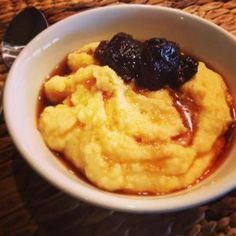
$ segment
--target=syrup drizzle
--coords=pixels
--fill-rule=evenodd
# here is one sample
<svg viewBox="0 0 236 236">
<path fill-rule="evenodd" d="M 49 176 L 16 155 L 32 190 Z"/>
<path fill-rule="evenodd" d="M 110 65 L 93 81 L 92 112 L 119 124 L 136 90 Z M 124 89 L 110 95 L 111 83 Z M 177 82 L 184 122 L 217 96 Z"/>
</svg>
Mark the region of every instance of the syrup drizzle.
<svg viewBox="0 0 236 236">
<path fill-rule="evenodd" d="M 179 92 L 168 88 L 169 93 L 172 98 L 173 104 L 176 108 L 179 113 L 183 123 L 184 127 L 188 130 L 173 137 L 172 136 L 172 140 L 179 143 L 184 146 L 189 146 L 193 142 L 194 136 L 197 130 L 199 108 L 195 102 L 190 98 L 185 96 Z M 213 173 L 224 161 L 228 155 L 230 151 L 236 135 L 235 129 L 236 123 L 236 112 L 234 108 L 234 101 L 231 99 L 229 99 L 228 104 L 230 108 L 231 114 L 234 121 L 229 127 L 227 131 L 217 140 L 212 150 L 215 152 L 215 156 L 210 166 L 208 166 L 204 173 L 193 183 L 185 188 L 191 187 L 196 184 L 203 180 Z M 52 151 L 57 159 L 65 166 L 68 171 L 73 173 L 76 176 L 89 184 L 94 185 L 85 175 L 82 171 L 77 169 L 74 164 L 65 158 L 64 154 L 63 154 Z M 71 72 L 66 62 L 66 58 L 64 58 L 60 64 L 51 72 L 47 78 L 48 79 L 56 75 L 61 75 L 61 76 L 70 74 Z M 42 89 L 39 95 L 38 106 L 37 119 L 39 116 L 45 107 L 53 104 L 48 101 Z M 161 193 L 154 193 L 147 191 L 131 191 L 126 189 L 114 191 L 117 193 L 132 195 L 152 196 L 155 195 L 164 195 Z M 104 100 L 108 99 L 113 95 L 104 93 L 103 96 Z M 172 192 L 176 192 L 183 189 L 177 189 Z M 231 97 L 230 92 L 228 97 Z M 141 139 L 137 141 L 141 141 Z"/>
<path fill-rule="evenodd" d="M 184 126 L 187 130 L 188 131 L 179 134 L 173 137 L 172 136 L 172 140 L 177 142 L 184 146 L 188 146 L 192 144 L 197 128 L 198 118 L 199 107 L 196 104 L 191 98 L 185 96 L 179 92 L 175 91 L 171 89 L 168 89 L 169 93 L 172 98 L 173 104 L 178 112 L 179 112 L 181 118 Z"/>
</svg>

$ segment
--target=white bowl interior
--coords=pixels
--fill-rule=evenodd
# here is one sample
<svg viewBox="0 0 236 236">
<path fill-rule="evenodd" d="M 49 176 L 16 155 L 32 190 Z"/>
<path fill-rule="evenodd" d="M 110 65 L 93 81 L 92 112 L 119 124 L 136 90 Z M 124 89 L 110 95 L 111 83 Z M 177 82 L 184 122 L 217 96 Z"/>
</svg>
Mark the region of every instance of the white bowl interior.
<svg viewBox="0 0 236 236">
<path fill-rule="evenodd" d="M 144 39 L 152 37 L 163 37 L 178 42 L 183 49 L 198 58 L 202 59 L 223 75 L 226 79 L 233 95 L 236 96 L 236 64 L 236 40 L 224 31 L 212 24 L 190 15 L 173 9 L 136 5 L 122 5 L 120 6 L 106 7 L 85 12 L 68 18 L 52 26 L 36 37 L 22 52 L 14 64 L 10 72 L 5 89 L 4 98 L 4 107 L 7 124 L 14 141 L 25 158 L 39 173 L 55 185 L 76 197 L 106 207 L 121 210 L 140 212 L 146 211 L 158 212 L 178 210 L 199 204 L 220 196 L 236 186 L 236 173 L 234 169 L 236 165 L 236 146 L 234 145 L 227 159 L 215 173 L 199 184 L 190 189 L 160 197 L 146 197 L 130 196 L 104 192 L 86 183 L 70 174 L 51 153 L 45 145 L 36 127 L 36 110 L 39 91 L 46 77 L 61 60 L 70 52 L 87 43 L 109 38 L 117 32 L 127 32 L 140 39 Z"/>
</svg>

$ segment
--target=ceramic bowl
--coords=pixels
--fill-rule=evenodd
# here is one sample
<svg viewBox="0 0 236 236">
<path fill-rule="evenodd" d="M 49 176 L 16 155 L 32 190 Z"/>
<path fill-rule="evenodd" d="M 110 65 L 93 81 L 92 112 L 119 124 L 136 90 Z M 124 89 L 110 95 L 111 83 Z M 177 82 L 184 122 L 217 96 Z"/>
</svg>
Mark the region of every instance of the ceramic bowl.
<svg viewBox="0 0 236 236">
<path fill-rule="evenodd" d="M 199 205 L 220 197 L 236 187 L 236 145 L 232 147 L 228 156 L 222 165 L 211 175 L 203 181 L 189 189 L 162 196 L 135 196 L 125 195 L 103 191 L 74 176 L 58 160 L 46 146 L 37 128 L 37 120 L 36 115 L 39 92 L 46 77 L 60 61 L 64 58 L 67 53 L 72 51 L 87 43 L 104 39 L 108 39 L 117 32 L 127 32 L 136 38 L 145 39 L 152 37 L 163 37 L 176 42 L 186 51 L 205 62 L 224 76 L 234 97 L 236 96 L 236 52 L 236 39 L 224 30 L 209 22 L 179 10 L 161 7 L 137 5 L 119 5 L 99 8 L 83 12 L 67 18 L 51 26 L 31 41 L 19 56 L 12 67 L 6 82 L 4 97 L 4 109 L 7 126 L 15 144 L 27 162 L 42 176 L 58 188 L 79 199 L 107 208 L 131 212 L 162 212 L 175 211 Z"/>
</svg>

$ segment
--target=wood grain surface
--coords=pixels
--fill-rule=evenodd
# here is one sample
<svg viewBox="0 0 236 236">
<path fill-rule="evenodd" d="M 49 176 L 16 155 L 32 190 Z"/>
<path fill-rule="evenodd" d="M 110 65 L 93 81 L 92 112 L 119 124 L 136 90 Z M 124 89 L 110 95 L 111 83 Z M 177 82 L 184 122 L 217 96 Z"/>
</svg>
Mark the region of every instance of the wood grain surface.
<svg viewBox="0 0 236 236">
<path fill-rule="evenodd" d="M 167 236 L 171 235 L 176 236 L 184 235 L 191 236 L 202 236 L 206 235 L 221 236 L 236 236 L 236 190 L 210 204 L 180 212 L 168 214 L 150 214 L 140 215 L 117 212 L 96 207 L 79 201 L 56 189 L 35 173 L 26 163 L 18 153 L 8 134 L 3 115 L 0 119 L 0 236 L 5 235 L 21 236 L 38 235 L 56 235 L 107 236 L 150 236 L 154 235 L 159 236 Z M 96 7 L 101 7 L 106 5 L 124 3 L 128 4 L 133 3 L 159 5 L 181 9 L 190 13 L 195 14 L 211 21 L 219 25 L 236 36 L 236 1 L 188 0 L 165 1 L 161 0 L 136 0 L 132 1 L 128 0 L 119 1 L 111 0 L 99 0 L 95 1 L 89 0 L 72 0 L 68 1 L 58 0 L 0 0 L 0 40 L 10 21 L 19 11 L 28 6 L 34 6 L 42 10 L 45 14 L 50 24 L 52 24 L 62 19 L 81 11 Z M 8 71 L 0 56 L 0 88 L 4 85 Z"/>
</svg>

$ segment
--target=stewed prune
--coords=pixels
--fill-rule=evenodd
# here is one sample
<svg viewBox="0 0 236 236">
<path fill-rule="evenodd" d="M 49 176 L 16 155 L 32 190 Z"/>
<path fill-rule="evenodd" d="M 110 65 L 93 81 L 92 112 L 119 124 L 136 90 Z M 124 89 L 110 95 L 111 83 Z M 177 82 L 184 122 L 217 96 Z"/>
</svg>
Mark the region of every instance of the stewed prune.
<svg viewBox="0 0 236 236">
<path fill-rule="evenodd" d="M 181 86 L 183 84 L 191 79 L 193 75 L 197 72 L 198 64 L 198 62 L 191 57 L 189 56 L 181 55 L 180 62 L 179 62 L 177 78 L 174 80 L 169 82 L 169 86 L 173 88 L 177 88 Z"/>
<path fill-rule="evenodd" d="M 177 89 L 186 82 L 197 72 L 198 62 L 190 56 L 183 55 L 180 50 L 179 46 L 175 43 L 162 38 L 152 38 L 143 42 L 136 40 L 130 35 L 123 33 L 118 33 L 109 41 L 102 41 L 96 49 L 95 54 L 96 59 L 103 65 L 107 65 L 114 69 L 121 78 L 125 81 L 129 81 L 134 80 L 137 86 L 151 90 L 157 90 L 167 86 Z"/>
<path fill-rule="evenodd" d="M 143 43 L 142 64 L 140 76 L 137 78 L 136 82 L 139 86 L 147 88 L 150 90 L 156 90 L 161 88 L 168 84 L 170 78 L 176 75 L 178 69 L 179 59 L 179 51 L 180 51 L 178 47 L 175 43 L 162 39 L 153 38 L 153 39 L 148 40 Z"/>
<path fill-rule="evenodd" d="M 123 33 L 119 33 L 114 36 L 109 42 L 102 41 L 95 52 L 95 57 L 99 60 L 102 65 L 108 65 L 113 69 L 121 76 L 124 81 L 129 81 L 138 77 L 140 73 L 140 68 L 142 61 L 142 43 L 138 41 L 133 39 L 130 35 Z"/>
</svg>

